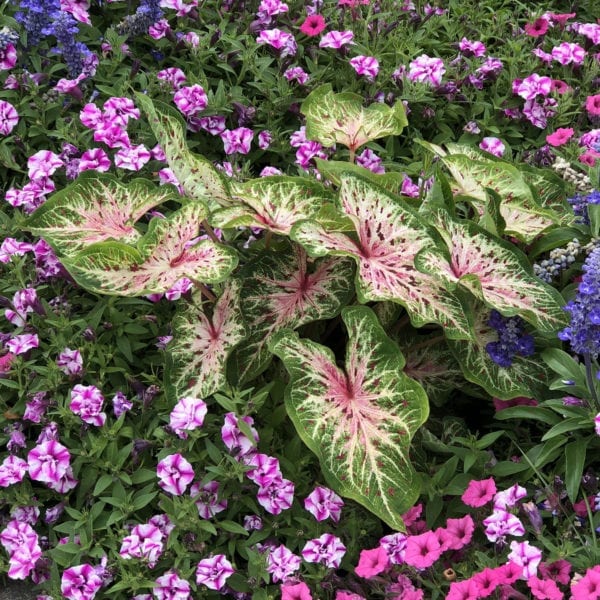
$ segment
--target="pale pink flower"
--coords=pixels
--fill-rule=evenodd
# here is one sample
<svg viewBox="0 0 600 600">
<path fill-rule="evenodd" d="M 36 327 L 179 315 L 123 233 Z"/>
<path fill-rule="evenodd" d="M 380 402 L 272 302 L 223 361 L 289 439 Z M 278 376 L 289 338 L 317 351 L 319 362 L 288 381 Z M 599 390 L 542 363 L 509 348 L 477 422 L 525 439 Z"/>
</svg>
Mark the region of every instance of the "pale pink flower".
<svg viewBox="0 0 600 600">
<path fill-rule="evenodd" d="M 486 137 L 482 139 L 479 145 L 479 148 L 496 156 L 500 157 L 504 154 L 505 150 L 505 145 L 499 138 L 495 137 Z"/>
<path fill-rule="evenodd" d="M 21 546 L 29 543 L 38 541 L 38 536 L 30 524 L 15 519 L 8 522 L 4 530 L 0 532 L 0 542 L 5 549 L 10 555 Z"/>
<path fill-rule="evenodd" d="M 301 557 L 291 552 L 286 546 L 282 544 L 278 547 L 269 551 L 267 558 L 267 572 L 271 574 L 274 583 L 285 581 L 292 576 L 295 572 L 299 570 L 301 563 Z"/>
<path fill-rule="evenodd" d="M 319 43 L 319 48 L 325 48 L 340 49 L 345 46 L 353 43 L 354 34 L 351 30 L 341 31 L 334 30 L 334 31 L 329 32 L 322 37 Z"/>
<path fill-rule="evenodd" d="M 187 438 L 186 430 L 192 430 L 202 426 L 207 412 L 207 406 L 205 402 L 199 398 L 189 397 L 183 397 L 177 403 L 170 414 L 170 426 L 178 436 L 183 439 Z"/>
<path fill-rule="evenodd" d="M 10 554 L 9 559 L 9 569 L 7 574 L 10 579 L 18 579 L 23 580 L 27 578 L 31 572 L 36 566 L 36 564 L 42 555 L 42 551 L 37 540 L 30 539 L 23 543 Z"/>
<path fill-rule="evenodd" d="M 75 19 L 88 25 L 91 25 L 90 15 L 89 17 L 90 0 L 60 0 L 60 6 L 62 11 L 70 13 Z"/>
<path fill-rule="evenodd" d="M 170 301 L 175 301 L 182 297 L 181 296 L 185 294 L 191 290 L 193 286 L 193 282 L 187 277 L 183 277 L 170 287 L 164 294 L 166 299 Z M 186 249 L 192 246 L 197 242 L 194 239 L 192 242 L 185 245 Z"/>
<path fill-rule="evenodd" d="M 0 70 L 10 70 L 16 65 L 18 56 L 15 46 L 9 42 L 4 48 L 0 50 Z"/>
<path fill-rule="evenodd" d="M 318 538 L 309 540 L 305 545 L 301 553 L 303 558 L 306 562 L 323 564 L 327 567 L 336 569 L 339 568 L 342 559 L 346 552 L 346 548 L 341 539 L 329 533 L 325 533 Z"/>
<path fill-rule="evenodd" d="M 70 455 L 67 448 L 55 440 L 50 440 L 39 444 L 32 449 L 28 454 L 27 459 L 29 471 L 29 475 L 32 480 L 47 483 L 56 483 L 66 474 L 70 466 Z"/>
<path fill-rule="evenodd" d="M 341 510 L 344 505 L 343 499 L 330 489 L 325 487 L 317 486 L 313 491 L 304 501 L 304 508 L 312 514 L 317 521 L 323 521 L 330 517 L 336 523 L 338 523 L 341 515 Z"/>
<path fill-rule="evenodd" d="M 244 464 L 253 467 L 245 473 L 248 478 L 259 486 L 264 487 L 275 481 L 281 481 L 282 475 L 278 459 L 261 453 L 256 453 L 247 457 L 243 457 Z"/>
<path fill-rule="evenodd" d="M 175 90 L 179 90 L 186 81 L 186 77 L 184 73 L 180 68 L 174 67 L 170 67 L 165 69 L 158 71 L 156 75 L 159 81 L 165 82 L 170 85 Z"/>
<path fill-rule="evenodd" d="M 535 547 L 530 545 L 528 541 L 522 542 L 513 541 L 510 545 L 511 551 L 508 556 L 508 560 L 523 568 L 522 576 L 526 579 L 537 573 L 537 568 L 541 561 L 542 555 L 542 551 Z"/>
<path fill-rule="evenodd" d="M 157 475 L 159 479 L 159 486 L 164 490 L 174 495 L 182 495 L 194 478 L 194 472 L 190 463 L 179 453 L 175 453 L 167 456 L 158 463 L 157 468 Z"/>
<path fill-rule="evenodd" d="M 113 412 L 116 418 L 119 418 L 123 414 L 128 411 L 133 407 L 133 402 L 126 397 L 122 391 L 118 391 L 115 395 L 112 400 L 113 408 Z"/>
<path fill-rule="evenodd" d="M 204 585 L 210 589 L 215 590 L 219 590 L 224 587 L 228 578 L 235 572 L 231 564 L 223 554 L 217 554 L 215 556 L 201 560 L 197 565 L 196 574 L 196 582 L 200 585 Z"/>
<path fill-rule="evenodd" d="M 600 436 L 600 413 L 598 413 L 594 418 L 594 429 L 596 434 Z"/>
<path fill-rule="evenodd" d="M 19 116 L 13 105 L 4 100 L 0 100 L 0 135 L 9 135 L 19 121 Z"/>
<path fill-rule="evenodd" d="M 486 46 L 480 41 L 470 41 L 464 36 L 459 43 L 459 50 L 467 57 L 482 57 L 486 52 Z"/>
<path fill-rule="evenodd" d="M 385 169 L 383 165 L 382 160 L 375 152 L 368 148 L 367 148 L 362 151 L 362 153 L 356 156 L 356 163 L 361 166 L 368 169 L 372 172 L 377 174 L 381 174 L 385 173 Z"/>
<path fill-rule="evenodd" d="M 79 350 L 71 350 L 70 348 L 66 348 L 58 355 L 56 362 L 60 370 L 67 375 L 78 375 L 82 373 L 83 369 L 83 360 Z"/>
<path fill-rule="evenodd" d="M 134 526 L 129 535 L 123 538 L 119 553 L 122 558 L 127 559 L 135 558 L 142 559 L 148 562 L 148 567 L 153 568 L 161 555 L 163 550 L 163 534 L 158 527 L 149 523 Z"/>
<path fill-rule="evenodd" d="M 251 129 L 244 127 L 240 127 L 233 130 L 224 130 L 220 135 L 221 138 L 224 144 L 224 150 L 227 155 L 235 153 L 245 154 L 249 153 L 254 133 Z"/>
<path fill-rule="evenodd" d="M 104 402 L 104 398 L 101 392 L 97 387 L 92 385 L 86 386 L 78 384 L 71 390 L 71 401 L 69 405 L 70 410 L 75 414 L 81 417 L 84 422 L 98 427 L 103 426 L 106 420 L 106 413 L 102 412 L 102 407 Z"/>
<path fill-rule="evenodd" d="M 396 533 L 385 536 L 380 539 L 380 546 L 386 550 L 389 559 L 392 564 L 403 564 L 406 548 L 407 535 L 403 533 Z"/>
<path fill-rule="evenodd" d="M 202 86 L 195 84 L 193 85 L 180 87 L 175 94 L 173 99 L 175 104 L 184 116 L 189 117 L 193 116 L 205 109 L 208 103 L 208 98 Z"/>
<path fill-rule="evenodd" d="M 563 42 L 558 46 L 554 47 L 551 52 L 552 58 L 562 65 L 574 64 L 572 65 L 581 65 L 583 62 L 587 53 L 586 52 L 583 47 L 575 43 Z"/>
<path fill-rule="evenodd" d="M 31 179 L 38 179 L 51 176 L 56 170 L 64 165 L 63 161 L 53 152 L 46 150 L 40 150 L 29 158 L 27 162 L 28 170 L 28 174 Z"/>
<path fill-rule="evenodd" d="M 155 586 L 153 589 L 153 594 L 157 600 L 188 600 L 191 595 L 191 587 L 189 582 L 179 577 L 173 570 L 167 572 L 155 580 Z"/>
<path fill-rule="evenodd" d="M 220 484 L 216 481 L 211 481 L 201 487 L 199 483 L 194 483 L 190 489 L 190 495 L 194 500 L 200 517 L 204 519 L 210 519 L 227 508 L 228 504 L 227 500 L 223 498 L 219 499 L 219 494 Z"/>
<path fill-rule="evenodd" d="M 248 515 L 244 517 L 243 526 L 247 531 L 260 530 L 264 527 L 263 526 L 262 519 L 257 515 Z"/>
<path fill-rule="evenodd" d="M 30 243 L 19 241 L 11 237 L 5 237 L 0 246 L 0 262 L 4 263 L 8 263 L 13 255 L 22 256 L 26 253 L 32 251 L 33 247 Z"/>
<path fill-rule="evenodd" d="M 272 141 L 272 135 L 269 131 L 265 130 L 258 133 L 258 145 L 260 149 L 265 150 L 269 147 Z"/>
<path fill-rule="evenodd" d="M 296 81 L 298 84 L 303 85 L 308 82 L 309 76 L 302 68 L 297 66 L 298 67 L 291 67 L 286 70 L 283 75 L 289 81 Z"/>
<path fill-rule="evenodd" d="M 88 564 L 82 564 L 66 569 L 63 573 L 61 580 L 61 591 L 64 597 L 68 600 L 92 600 L 103 584 L 102 580 L 94 567 Z"/>
<path fill-rule="evenodd" d="M 275 28 L 261 31 L 256 39 L 256 43 L 260 45 L 266 44 L 279 51 L 279 55 L 282 59 L 287 56 L 294 56 L 297 51 L 297 45 L 294 37 L 291 33 Z"/>
<path fill-rule="evenodd" d="M 197 48 L 200 43 L 200 38 L 198 34 L 194 31 L 189 31 L 184 34 L 181 39 L 188 47 L 193 48 Z"/>
<path fill-rule="evenodd" d="M 525 529 L 521 521 L 517 516 L 502 509 L 495 509 L 491 515 L 482 521 L 485 528 L 485 534 L 489 541 L 494 542 L 502 540 L 507 536 L 521 536 L 525 534 Z"/>
<path fill-rule="evenodd" d="M 39 339 L 37 334 L 23 334 L 21 335 L 17 335 L 7 342 L 5 346 L 11 353 L 18 355 L 23 354 L 32 349 L 39 347 Z"/>
<path fill-rule="evenodd" d="M 176 16 L 182 17 L 185 16 L 198 6 L 198 0 L 161 0 L 160 7 L 164 8 L 168 8 L 176 10 Z"/>
<path fill-rule="evenodd" d="M 494 504 L 493 502 L 494 509 L 505 509 L 509 507 L 514 507 L 518 501 L 526 497 L 527 495 L 527 490 L 523 487 L 517 484 L 515 484 L 507 489 L 496 493 L 494 497 Z"/>
<path fill-rule="evenodd" d="M 442 77 L 446 70 L 442 59 L 435 57 L 430 57 L 424 53 L 409 64 L 409 68 L 408 77 L 410 81 L 424 83 L 436 87 L 440 86 Z"/>
<path fill-rule="evenodd" d="M 574 24 L 570 27 L 579 34 L 584 36 L 588 38 L 592 43 L 594 45 L 600 44 L 600 24 L 596 23 L 587 23 L 583 24 L 579 23 L 572 23 Z"/>
<path fill-rule="evenodd" d="M 140 118 L 140 112 L 131 99 L 126 97 L 111 97 L 103 104 L 103 117 L 105 121 L 113 122 L 124 128 L 127 127 L 130 118 L 136 120 Z"/>
<path fill-rule="evenodd" d="M 148 33 L 153 39 L 158 40 L 163 38 L 167 35 L 171 28 L 167 19 L 161 19 L 152 25 L 148 29 Z"/>
<path fill-rule="evenodd" d="M 546 96 L 551 93 L 552 85 L 552 79 L 547 76 L 541 76 L 536 73 L 533 73 L 523 80 L 515 80 L 513 83 L 513 93 L 521 97 L 526 100 L 532 100 L 538 96 Z"/>
<path fill-rule="evenodd" d="M 122 169 L 134 171 L 138 171 L 151 159 L 151 152 L 142 144 L 139 145 L 127 147 L 119 149 L 115 154 L 114 159 L 115 166 Z"/>
<path fill-rule="evenodd" d="M 376 57 L 360 55 L 349 60 L 350 64 L 359 76 L 364 76 L 372 82 L 379 72 L 379 63 Z"/>
<path fill-rule="evenodd" d="M 6 456 L 0 466 L 0 487 L 7 487 L 11 485 L 22 481 L 28 470 L 28 465 L 26 461 L 14 455 Z"/>
<path fill-rule="evenodd" d="M 284 3 L 279 0 L 262 0 L 258 8 L 257 15 L 260 20 L 267 22 L 271 20 L 271 18 L 277 15 L 287 13 L 289 9 L 288 5 Z"/>
<path fill-rule="evenodd" d="M 284 510 L 291 508 L 295 486 L 293 482 L 284 478 L 279 478 L 264 486 L 259 487 L 257 494 L 257 499 L 260 505 L 268 512 L 274 515 L 278 515 Z"/>
<path fill-rule="evenodd" d="M 93 137 L 95 142 L 104 142 L 108 147 L 112 148 L 129 147 L 131 144 L 128 134 L 121 126 L 115 123 L 104 123 L 95 129 Z"/>
<path fill-rule="evenodd" d="M 89 170 L 94 170 L 100 172 L 105 172 L 109 170 L 111 166 L 111 162 L 108 156 L 104 150 L 100 148 L 93 148 L 83 152 L 78 165 L 78 169 L 80 173 Z"/>
<path fill-rule="evenodd" d="M 223 442 L 230 452 L 237 450 L 240 457 L 248 454 L 254 450 L 259 439 L 257 430 L 253 427 L 254 422 L 251 416 L 238 417 L 235 413 L 230 412 L 225 415 L 224 420 L 224 424 L 221 430 L 221 436 Z M 249 428 L 252 434 L 252 439 L 250 439 L 242 432 L 238 426 L 239 419 L 243 420 Z"/>
</svg>

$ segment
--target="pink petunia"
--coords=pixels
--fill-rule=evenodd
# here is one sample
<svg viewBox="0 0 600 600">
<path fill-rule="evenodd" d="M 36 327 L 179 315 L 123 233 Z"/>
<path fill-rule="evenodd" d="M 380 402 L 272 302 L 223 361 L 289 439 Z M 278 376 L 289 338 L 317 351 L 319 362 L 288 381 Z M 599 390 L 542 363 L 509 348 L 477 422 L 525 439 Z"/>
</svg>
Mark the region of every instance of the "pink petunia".
<svg viewBox="0 0 600 600">
<path fill-rule="evenodd" d="M 575 584 L 571 586 L 571 600 L 600 600 L 600 566 L 596 566 L 592 568 L 589 568 L 583 576 Z"/>
<path fill-rule="evenodd" d="M 475 526 L 472 517 L 466 514 L 463 518 L 447 519 L 446 526 L 444 530 L 446 534 L 445 541 L 446 539 L 445 549 L 459 550 L 470 543 L 473 535 Z"/>
<path fill-rule="evenodd" d="M 598 95 L 588 96 L 586 100 L 585 107 L 590 116 L 600 116 L 600 94 L 596 94 Z"/>
<path fill-rule="evenodd" d="M 561 146 L 565 144 L 572 138 L 574 134 L 574 130 L 571 128 L 559 128 L 553 133 L 546 136 L 546 142 L 550 145 L 556 147 Z"/>
<path fill-rule="evenodd" d="M 450 585 L 449 591 L 446 596 L 446 600 L 477 600 L 482 597 L 478 594 L 480 589 L 474 578 L 472 578 L 458 582 L 452 582 Z"/>
<path fill-rule="evenodd" d="M 159 479 L 159 486 L 165 491 L 175 495 L 182 495 L 194 478 L 194 472 L 191 464 L 179 453 L 175 453 L 167 456 L 158 463 L 157 468 L 157 475 Z"/>
<path fill-rule="evenodd" d="M 354 572 L 361 577 L 369 579 L 386 570 L 390 563 L 387 553 L 384 547 L 380 546 L 374 549 L 361 551 L 358 564 Z"/>
<path fill-rule="evenodd" d="M 280 589 L 281 593 L 281 600 L 313 600 L 310 590 L 304 582 L 302 582 L 295 584 L 289 583 L 285 583 L 281 585 Z"/>
<path fill-rule="evenodd" d="M 326 25 L 325 20 L 322 16 L 318 14 L 314 14 L 307 17 L 300 27 L 300 31 L 309 37 L 313 37 L 321 33 L 325 29 Z"/>
<path fill-rule="evenodd" d="M 204 559 L 198 563 L 196 571 L 196 582 L 200 585 L 204 585 L 210 589 L 215 590 L 219 590 L 224 587 L 227 579 L 235 572 L 231 564 L 223 554 L 219 554 L 210 558 Z"/>
<path fill-rule="evenodd" d="M 464 504 L 473 507 L 480 507 L 490 502 L 496 493 L 496 486 L 493 477 L 485 480 L 471 480 L 461 498 Z"/>
<path fill-rule="evenodd" d="M 491 568 L 484 568 L 483 570 L 473 575 L 472 578 L 479 589 L 478 590 L 479 598 L 484 598 L 491 595 L 500 584 L 500 581 L 495 570 Z"/>
<path fill-rule="evenodd" d="M 18 58 L 16 49 L 14 45 L 9 43 L 2 49 L 0 49 L 0 70 L 9 70 L 13 68 L 16 64 Z"/>
<path fill-rule="evenodd" d="M 70 410 L 75 414 L 81 417 L 84 422 L 99 427 L 103 426 L 106 421 L 106 413 L 102 412 L 104 398 L 101 392 L 97 387 L 92 385 L 86 386 L 78 384 L 71 390 L 71 401 L 69 405 Z"/>
<path fill-rule="evenodd" d="M 19 116 L 13 105 L 4 100 L 0 100 L 0 135 L 9 135 L 19 121 Z"/>
<path fill-rule="evenodd" d="M 567 585 L 571 579 L 570 575 L 571 565 L 567 560 L 560 559 L 551 563 L 541 562 L 538 568 L 539 574 L 543 579 L 551 579 L 563 585 Z"/>
<path fill-rule="evenodd" d="M 202 426 L 207 412 L 207 405 L 202 399 L 191 397 L 183 397 L 177 403 L 170 413 L 170 425 L 174 432 L 182 439 L 187 439 L 186 431 L 192 430 Z"/>
<path fill-rule="evenodd" d="M 410 81 L 424 83 L 436 87 L 441 85 L 442 77 L 446 70 L 442 59 L 435 57 L 430 57 L 426 54 L 422 54 L 409 64 L 409 68 L 408 77 Z"/>
<path fill-rule="evenodd" d="M 534 575 L 527 580 L 527 584 L 531 591 L 533 597 L 539 600 L 562 600 L 564 596 L 554 581 L 541 579 Z"/>
<path fill-rule="evenodd" d="M 404 559 L 406 563 L 418 569 L 427 568 L 431 566 L 438 560 L 441 555 L 441 547 L 438 539 L 434 532 L 428 531 L 419 535 L 413 535 L 408 537 L 406 543 L 406 549 Z"/>
<path fill-rule="evenodd" d="M 547 31 L 549 27 L 549 20 L 544 17 L 540 17 L 531 23 L 527 23 L 524 27 L 524 30 L 526 34 L 532 37 L 538 37 L 544 35 Z"/>
<path fill-rule="evenodd" d="M 28 463 L 24 460 L 14 455 L 6 456 L 0 466 L 0 487 L 6 487 L 22 481 L 28 470 Z"/>
</svg>

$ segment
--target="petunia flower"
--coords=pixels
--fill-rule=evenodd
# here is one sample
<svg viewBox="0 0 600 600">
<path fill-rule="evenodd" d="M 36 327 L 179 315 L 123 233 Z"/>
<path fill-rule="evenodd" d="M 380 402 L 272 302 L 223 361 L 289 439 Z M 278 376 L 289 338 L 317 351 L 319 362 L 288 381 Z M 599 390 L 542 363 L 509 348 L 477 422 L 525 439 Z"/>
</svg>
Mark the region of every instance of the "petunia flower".
<svg viewBox="0 0 600 600">
<path fill-rule="evenodd" d="M 326 25 L 325 20 L 322 15 L 316 14 L 307 17 L 300 27 L 300 31 L 309 37 L 313 37 L 321 33 L 325 29 Z"/>
</svg>

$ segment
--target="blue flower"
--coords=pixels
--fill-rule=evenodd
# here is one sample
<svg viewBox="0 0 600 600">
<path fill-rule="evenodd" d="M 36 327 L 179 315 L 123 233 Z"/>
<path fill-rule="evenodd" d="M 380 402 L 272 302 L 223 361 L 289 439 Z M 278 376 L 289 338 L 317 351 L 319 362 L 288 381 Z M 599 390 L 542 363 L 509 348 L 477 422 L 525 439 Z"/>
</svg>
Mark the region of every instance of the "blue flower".
<svg viewBox="0 0 600 600">
<path fill-rule="evenodd" d="M 502 367 L 507 368 L 511 366 L 514 360 L 515 356 L 530 356 L 535 352 L 533 336 L 523 333 L 524 321 L 519 317 L 503 317 L 497 310 L 492 310 L 487 324 L 498 332 L 498 341 L 494 342 L 489 342 L 486 346 L 486 350 L 488 354 L 495 363 Z"/>
</svg>

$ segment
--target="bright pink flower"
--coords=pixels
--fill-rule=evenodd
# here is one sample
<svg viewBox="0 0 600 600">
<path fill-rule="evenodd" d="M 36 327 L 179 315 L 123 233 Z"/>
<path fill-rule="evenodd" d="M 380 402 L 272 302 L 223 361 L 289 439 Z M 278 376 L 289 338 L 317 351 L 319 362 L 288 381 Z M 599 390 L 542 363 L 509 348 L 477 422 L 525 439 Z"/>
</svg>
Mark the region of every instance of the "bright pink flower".
<svg viewBox="0 0 600 600">
<path fill-rule="evenodd" d="M 261 31 L 256 39 L 256 43 L 260 45 L 266 44 L 279 51 L 280 58 L 284 58 L 287 56 L 294 56 L 297 51 L 297 45 L 293 35 L 291 33 L 275 28 Z"/>
<path fill-rule="evenodd" d="M 83 153 L 78 164 L 78 169 L 80 173 L 89 170 L 95 170 L 99 172 L 105 172 L 109 170 L 111 166 L 111 162 L 108 156 L 104 150 L 100 148 L 93 148 L 83 152 Z"/>
<path fill-rule="evenodd" d="M 494 569 L 486 568 L 471 577 L 478 587 L 478 598 L 484 598 L 490 596 L 498 586 L 500 583 L 497 575 Z"/>
<path fill-rule="evenodd" d="M 204 559 L 198 563 L 196 571 L 196 582 L 203 585 L 213 590 L 219 590 L 224 587 L 227 579 L 235 572 L 231 564 L 223 554 L 219 554 L 210 558 Z"/>
<path fill-rule="evenodd" d="M 542 552 L 537 548 L 530 545 L 528 541 L 522 542 L 513 541 L 510 545 L 511 551 L 508 556 L 508 560 L 522 567 L 522 576 L 526 579 L 537 573 L 537 569 L 542 557 Z"/>
<path fill-rule="evenodd" d="M 568 142 L 574 134 L 574 130 L 571 128 L 559 128 L 553 133 L 546 136 L 546 142 L 550 145 L 556 147 L 561 146 Z"/>
<path fill-rule="evenodd" d="M 577 158 L 581 163 L 590 166 L 594 166 L 597 160 L 600 159 L 600 153 L 592 150 L 588 150 L 581 155 Z"/>
<path fill-rule="evenodd" d="M 16 65 L 18 56 L 15 46 L 9 42 L 4 48 L 0 50 L 0 70 L 10 70 Z"/>
<path fill-rule="evenodd" d="M 356 156 L 356 163 L 361 166 L 368 169 L 372 172 L 377 174 L 381 174 L 385 173 L 385 169 L 383 165 L 382 159 L 374 152 L 370 149 L 366 147 L 360 154 Z"/>
<path fill-rule="evenodd" d="M 119 553 L 122 558 L 126 559 L 137 558 L 148 562 L 150 568 L 154 567 L 163 550 L 163 534 L 157 526 L 148 523 L 134 526 L 129 535 L 123 538 Z"/>
<path fill-rule="evenodd" d="M 344 46 L 350 44 L 354 44 L 353 40 L 354 34 L 351 30 L 341 31 L 337 31 L 335 30 L 328 33 L 322 37 L 319 43 L 319 48 L 325 48 L 340 49 Z"/>
<path fill-rule="evenodd" d="M 379 61 L 374 57 L 361 55 L 350 59 L 350 64 L 359 76 L 364 76 L 369 80 L 373 81 L 379 71 Z"/>
<path fill-rule="evenodd" d="M 70 348 L 66 348 L 58 355 L 56 362 L 60 370 L 67 375 L 80 375 L 83 370 L 83 360 L 79 350 L 71 350 Z"/>
<path fill-rule="evenodd" d="M 166 573 L 156 579 L 153 593 L 157 600 L 189 600 L 191 593 L 191 587 L 188 581 L 179 577 L 175 571 L 167 571 Z"/>
<path fill-rule="evenodd" d="M 29 474 L 32 480 L 48 483 L 54 483 L 58 481 L 66 474 L 70 464 L 70 455 L 68 449 L 57 441 L 51 440 L 42 443 L 34 447 L 28 454 L 27 460 L 29 469 Z"/>
<path fill-rule="evenodd" d="M 447 519 L 445 530 L 446 534 L 446 544 L 445 549 L 459 550 L 468 544 L 469 544 L 472 538 L 475 526 L 472 517 L 466 514 L 463 518 Z"/>
<path fill-rule="evenodd" d="M 477 600 L 480 598 L 479 591 L 479 586 L 473 578 L 472 578 L 458 582 L 452 582 L 450 585 L 449 592 L 446 596 L 446 600 Z"/>
<path fill-rule="evenodd" d="M 277 515 L 291 507 L 293 500 L 294 489 L 295 487 L 293 482 L 284 478 L 279 478 L 272 481 L 265 486 L 258 487 L 257 498 L 258 502 L 265 510 L 271 514 Z"/>
<path fill-rule="evenodd" d="M 593 116 L 600 116 L 600 94 L 595 95 L 587 97 L 585 107 L 588 113 Z"/>
<path fill-rule="evenodd" d="M 19 119 L 19 115 L 13 105 L 6 101 L 0 99 L 0 135 L 9 135 L 17 124 Z"/>
<path fill-rule="evenodd" d="M 551 52 L 552 58 L 562 65 L 566 65 L 571 64 L 578 65 L 582 64 L 587 54 L 583 47 L 575 43 L 563 42 L 558 46 L 554 47 Z"/>
<path fill-rule="evenodd" d="M 545 579 L 550 579 L 566 586 L 570 581 L 571 564 L 567 561 L 563 559 L 558 560 L 551 563 L 542 562 L 539 566 L 538 570 L 541 577 Z"/>
<path fill-rule="evenodd" d="M 362 596 L 355 593 L 343 590 L 337 590 L 336 593 L 335 600 L 367 600 Z"/>
<path fill-rule="evenodd" d="M 473 507 L 481 507 L 491 501 L 496 492 L 496 486 L 493 477 L 485 480 L 471 480 L 461 498 L 464 504 Z"/>
<path fill-rule="evenodd" d="M 301 557 L 291 552 L 284 544 L 268 552 L 267 561 L 267 572 L 271 574 L 274 583 L 287 580 L 294 573 L 299 570 L 301 563 Z"/>
<path fill-rule="evenodd" d="M 531 591 L 533 597 L 539 600 L 562 600 L 564 595 L 553 580 L 543 580 L 534 575 L 527 580 L 527 584 Z"/>
<path fill-rule="evenodd" d="M 157 468 L 157 475 L 159 479 L 159 486 L 164 490 L 174 495 L 182 495 L 194 478 L 194 472 L 190 463 L 179 453 L 175 453 L 167 456 L 158 463 Z"/>
<path fill-rule="evenodd" d="M 537 19 L 532 23 L 527 23 L 524 28 L 526 34 L 532 37 L 538 37 L 543 35 L 547 32 L 549 25 L 549 19 L 542 17 Z"/>
<path fill-rule="evenodd" d="M 486 137 L 482 139 L 479 145 L 479 148 L 496 156 L 500 157 L 504 154 L 505 150 L 505 145 L 499 138 L 495 137 Z"/>
<path fill-rule="evenodd" d="M 140 112 L 131 99 L 126 97 L 111 97 L 103 104 L 103 110 L 104 120 L 116 123 L 122 127 L 126 128 L 130 118 L 136 120 L 140 118 Z"/>
<path fill-rule="evenodd" d="M 194 85 L 181 87 L 175 94 L 173 99 L 175 104 L 184 116 L 188 117 L 193 116 L 205 109 L 208 103 L 207 95 L 202 87 L 195 83 Z"/>
<path fill-rule="evenodd" d="M 439 541 L 434 532 L 427 531 L 419 535 L 413 535 L 408 537 L 406 543 L 406 549 L 404 559 L 405 563 L 418 569 L 427 568 L 431 566 L 438 560 L 441 555 L 441 549 Z"/>
<path fill-rule="evenodd" d="M 587 570 L 583 577 L 580 578 L 575 584 L 571 586 L 571 600 L 600 600 L 600 566 L 596 566 Z"/>
<path fill-rule="evenodd" d="M 310 590 L 304 582 L 302 582 L 295 584 L 282 584 L 280 588 L 281 592 L 281 600 L 313 600 Z"/>
<path fill-rule="evenodd" d="M 522 577 L 522 567 L 511 561 L 510 561 L 494 569 L 500 585 L 509 585 L 521 579 Z"/>
<path fill-rule="evenodd" d="M 247 154 L 250 152 L 251 144 L 254 134 L 254 133 L 251 129 L 244 127 L 240 127 L 233 130 L 225 130 L 219 135 L 223 141 L 225 154 L 229 155 L 234 153 Z"/>
<path fill-rule="evenodd" d="M 409 68 L 408 77 L 410 81 L 424 83 L 436 87 L 441 85 L 442 76 L 446 71 L 443 60 L 437 57 L 433 57 L 423 54 L 409 64 Z"/>
<path fill-rule="evenodd" d="M 326 26 L 325 20 L 322 16 L 318 14 L 314 14 L 307 17 L 300 27 L 300 31 L 306 35 L 310 37 L 316 36 L 322 32 Z"/>
<path fill-rule="evenodd" d="M 26 461 L 14 455 L 6 456 L 0 466 L 0 487 L 7 487 L 13 484 L 21 482 L 28 470 L 28 465 Z"/>
<path fill-rule="evenodd" d="M 346 552 L 346 548 L 341 539 L 329 533 L 325 533 L 318 538 L 309 540 L 305 545 L 301 552 L 303 558 L 306 562 L 323 564 L 327 567 L 336 569 L 339 568 L 342 559 Z"/>
<path fill-rule="evenodd" d="M 92 565 L 86 564 L 82 564 L 66 569 L 63 573 L 61 580 L 61 591 L 64 597 L 68 600 L 92 600 L 103 583 L 101 578 Z"/>
<path fill-rule="evenodd" d="M 384 547 L 380 546 L 374 549 L 361 551 L 358 565 L 355 569 L 355 573 L 361 577 L 369 579 L 385 571 L 390 564 L 387 553 Z"/>
<path fill-rule="evenodd" d="M 576 13 L 553 13 L 546 13 L 553 23 L 558 23 L 561 27 L 565 27 L 566 21 L 576 16 Z"/>
<path fill-rule="evenodd" d="M 227 500 L 223 498 L 219 499 L 219 490 L 220 486 L 217 481 L 211 481 L 200 487 L 200 483 L 194 483 L 190 489 L 190 496 L 193 498 L 198 509 L 199 516 L 204 519 L 210 519 L 227 508 L 228 504 Z"/>
<path fill-rule="evenodd" d="M 202 399 L 191 397 L 183 397 L 177 403 L 170 414 L 170 425 L 174 432 L 182 439 L 187 439 L 186 430 L 192 430 L 202 426 L 207 412 L 207 405 Z"/>
<path fill-rule="evenodd" d="M 102 407 L 104 402 L 104 398 L 101 392 L 97 387 L 92 385 L 86 386 L 78 384 L 71 390 L 71 401 L 69 405 L 70 410 L 75 414 L 81 417 L 84 422 L 98 427 L 103 426 L 106 421 L 106 413 L 102 412 Z"/>
<path fill-rule="evenodd" d="M 341 515 L 341 509 L 344 505 L 343 500 L 332 490 L 328 488 L 319 486 L 315 488 L 311 494 L 304 500 L 304 508 L 312 514 L 317 521 L 323 521 L 330 517 L 336 523 L 338 523 Z"/>
</svg>

